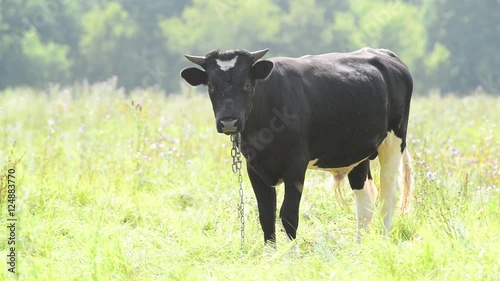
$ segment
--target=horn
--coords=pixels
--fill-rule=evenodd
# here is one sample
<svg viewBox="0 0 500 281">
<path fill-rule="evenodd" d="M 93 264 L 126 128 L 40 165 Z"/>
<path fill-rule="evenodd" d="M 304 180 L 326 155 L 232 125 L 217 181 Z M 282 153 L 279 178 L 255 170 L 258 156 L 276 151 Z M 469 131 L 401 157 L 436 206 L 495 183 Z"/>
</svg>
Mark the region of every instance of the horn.
<svg viewBox="0 0 500 281">
<path fill-rule="evenodd" d="M 254 63 L 265 55 L 269 50 L 268 48 L 265 49 L 249 53 L 252 58 L 252 63 Z"/>
<path fill-rule="evenodd" d="M 192 62 L 196 64 L 201 66 L 205 62 L 206 58 L 203 56 L 197 56 L 185 55 L 186 58 Z"/>
</svg>

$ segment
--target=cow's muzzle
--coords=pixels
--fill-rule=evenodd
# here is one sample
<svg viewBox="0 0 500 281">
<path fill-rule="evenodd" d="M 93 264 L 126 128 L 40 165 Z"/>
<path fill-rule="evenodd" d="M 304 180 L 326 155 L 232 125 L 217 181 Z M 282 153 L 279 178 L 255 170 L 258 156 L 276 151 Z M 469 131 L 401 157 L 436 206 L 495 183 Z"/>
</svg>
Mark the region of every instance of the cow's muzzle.
<svg viewBox="0 0 500 281">
<path fill-rule="evenodd" d="M 241 122 L 239 119 L 231 117 L 224 117 L 226 118 L 221 118 L 217 123 L 217 130 L 219 133 L 230 134 L 236 133 L 241 131 Z"/>
</svg>

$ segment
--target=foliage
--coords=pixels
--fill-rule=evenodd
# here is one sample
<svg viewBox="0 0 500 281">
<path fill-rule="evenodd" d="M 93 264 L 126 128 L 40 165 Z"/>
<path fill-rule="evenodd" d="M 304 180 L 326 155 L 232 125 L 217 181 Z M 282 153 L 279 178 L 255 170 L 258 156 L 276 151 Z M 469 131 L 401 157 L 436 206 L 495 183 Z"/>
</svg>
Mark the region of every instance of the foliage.
<svg viewBox="0 0 500 281">
<path fill-rule="evenodd" d="M 33 0 L 22 1 L 0 0 L 0 89 L 22 85 L 36 86 L 42 88 L 50 82 L 69 84 L 79 80 L 101 81 L 117 75 L 119 84 L 127 89 L 159 87 L 169 92 L 179 91 L 179 71 L 188 64 L 181 54 L 188 53 L 200 55 L 213 49 L 240 48 L 251 50 L 270 48 L 270 55 L 295 56 L 328 52 L 351 51 L 367 46 L 392 49 L 408 64 L 415 78 L 417 93 L 427 93 L 429 89 L 438 88 L 446 92 L 467 93 L 478 87 L 493 95 L 500 94 L 500 59 L 497 55 L 498 37 L 500 26 L 499 2 L 495 0 L 476 1 L 470 0 L 458 2 L 450 0 L 422 1 L 382 0 L 304 0 L 257 0 L 243 1 L 227 0 L 159 1 L 120 0 L 102 1 Z M 36 60 L 22 44 L 34 38 L 39 41 L 39 45 L 52 49 L 44 53 L 37 52 Z"/>
<path fill-rule="evenodd" d="M 398 54 L 409 67 L 411 69 L 415 69 L 417 64 L 426 56 L 425 47 L 426 30 L 423 24 L 419 22 L 419 10 L 414 6 L 400 2 L 373 1 L 363 0 L 351 1 L 351 8 L 347 11 L 339 14 L 332 28 L 333 39 L 335 42 L 335 34 L 339 34 L 339 40 L 345 44 L 344 50 L 356 48 L 361 48 L 365 46 L 376 46 L 389 49 Z"/>
<path fill-rule="evenodd" d="M 271 41 L 276 35 L 279 28 L 279 8 L 267 0 L 260 0 L 238 1 L 229 0 L 217 1 L 194 0 L 193 5 L 184 9 L 181 17 L 170 18 L 160 23 L 166 36 L 166 47 L 172 51 L 192 53 L 203 53 L 207 50 L 222 48 L 246 48 L 251 49 L 262 48 L 265 43 Z"/>
<path fill-rule="evenodd" d="M 23 77 L 35 85 L 40 86 L 45 81 L 66 81 L 69 77 L 69 71 L 71 67 L 71 62 L 68 57 L 69 46 L 62 46 L 54 42 L 50 42 L 43 44 L 35 30 L 31 30 L 26 32 L 21 43 L 21 47 L 26 60 L 25 63 L 27 70 Z"/>
<path fill-rule="evenodd" d="M 441 76 L 446 81 L 441 85 L 444 90 L 462 89 L 467 92 L 482 84 L 488 92 L 497 93 L 500 89 L 500 59 L 498 52 L 500 25 L 500 15 L 497 11 L 500 7 L 500 2 L 495 0 L 475 1 L 471 0 L 459 1 L 439 0 L 430 2 L 426 14 L 428 29 L 435 32 L 429 33 L 430 43 L 440 42 L 446 46 L 450 53 L 449 62 L 449 72 Z"/>
<path fill-rule="evenodd" d="M 271 52 L 276 52 L 283 56 L 301 56 L 306 54 L 317 54 L 325 51 L 325 49 L 332 49 L 329 45 L 331 42 L 327 40 L 328 30 L 321 30 L 329 23 L 328 13 L 330 11 L 321 6 L 314 0 L 301 1 L 297 0 L 291 0 L 288 4 L 288 9 L 281 12 L 280 20 L 281 24 L 279 31 L 271 42 Z"/>
<path fill-rule="evenodd" d="M 408 145 L 413 157 L 416 185 L 413 213 L 397 216 L 391 239 L 384 239 L 379 235 L 382 223 L 378 214 L 371 231 L 360 245 L 355 243 L 356 222 L 352 194 L 345 185 L 349 209 L 343 210 L 330 187 L 325 185 L 330 175 L 317 171 L 308 171 L 301 208 L 298 244 L 303 257 L 290 257 L 287 252 L 290 247 L 283 233 L 278 232 L 278 251 L 273 255 L 263 254 L 263 244 L 255 198 L 245 174 L 246 243 L 240 256 L 237 180 L 230 167 L 230 145 L 228 137 L 216 134 L 208 97 L 196 95 L 190 98 L 150 91 L 135 91 L 127 95 L 117 87 L 117 80 L 92 85 L 79 84 L 72 88 L 51 87 L 43 92 L 25 88 L 0 93 L 0 177 L 10 168 L 16 168 L 18 222 L 17 245 L 19 280 L 350 280 L 496 280 L 500 274 L 498 230 L 500 226 L 500 169 L 498 156 L 500 152 L 500 98 L 476 94 L 462 99 L 435 95 L 425 98 L 415 98 L 412 105 Z M 0 225 L 7 225 L 5 181 L 0 184 Z M 0 280 L 8 280 L 7 263 L 0 264 Z M 378 161 L 373 161 L 373 176 L 378 183 Z M 8 243 L 0 243 L 0 253 L 6 257 Z M 284 197 L 281 185 L 277 190 L 279 198 Z"/>
<path fill-rule="evenodd" d="M 120 79 L 126 81 L 124 84 L 129 87 L 134 85 L 134 70 L 137 64 L 133 51 L 137 48 L 134 43 L 138 29 L 134 21 L 129 18 L 128 12 L 124 10 L 119 3 L 110 2 L 102 5 L 104 7 L 97 7 L 82 16 L 82 26 L 83 32 L 80 43 L 80 49 L 87 62 L 87 72 L 91 81 L 95 81 L 102 77 L 110 77 L 116 74 Z"/>
</svg>

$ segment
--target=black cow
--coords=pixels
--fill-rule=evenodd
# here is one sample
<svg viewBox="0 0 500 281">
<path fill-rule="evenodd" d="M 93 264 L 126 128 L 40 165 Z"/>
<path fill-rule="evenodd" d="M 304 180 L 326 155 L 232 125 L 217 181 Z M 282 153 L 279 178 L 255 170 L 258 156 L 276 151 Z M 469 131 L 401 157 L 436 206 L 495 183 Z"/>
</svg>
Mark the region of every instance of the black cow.
<svg viewBox="0 0 500 281">
<path fill-rule="evenodd" d="M 299 208 L 306 169 L 318 169 L 331 172 L 337 183 L 347 176 L 355 195 L 358 226 L 357 241 L 372 219 L 377 193 L 370 172 L 370 161 L 378 157 L 381 165 L 380 178 L 380 193 L 385 234 L 390 232 L 392 219 L 397 203 L 397 176 L 401 158 L 403 159 L 404 191 L 402 208 L 406 208 L 413 186 L 410 168 L 410 158 L 406 146 L 406 137 L 413 83 L 412 78 L 406 66 L 393 52 L 385 49 L 366 48 L 350 53 L 333 53 L 318 55 L 309 55 L 298 58 L 279 57 L 266 60 L 259 60 L 268 50 L 249 52 L 245 50 L 212 51 L 204 56 L 185 56 L 192 62 L 204 68 L 185 68 L 180 75 L 191 85 L 207 85 L 215 116 L 217 132 L 228 134 L 241 133 L 242 152 L 247 161 L 247 171 L 258 202 L 259 216 L 265 242 L 275 243 L 276 192 L 274 187 L 283 181 L 285 186 L 284 200 L 280 212 L 281 222 L 289 238 L 295 240 L 299 219 Z"/>
</svg>

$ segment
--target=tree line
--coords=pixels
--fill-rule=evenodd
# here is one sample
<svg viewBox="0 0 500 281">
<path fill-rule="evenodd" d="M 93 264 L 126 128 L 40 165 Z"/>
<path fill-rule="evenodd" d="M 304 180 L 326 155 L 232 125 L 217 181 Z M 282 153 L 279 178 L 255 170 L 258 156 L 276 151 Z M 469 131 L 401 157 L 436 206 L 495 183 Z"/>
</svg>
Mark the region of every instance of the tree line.
<svg viewBox="0 0 500 281">
<path fill-rule="evenodd" d="M 500 2 L 496 0 L 464 1 L 442 0 L 429 1 L 419 0 L 396 1 L 384 0 L 218 0 L 168 0 L 97 0 L 83 1 L 61 0 L 0 0 L 0 89 L 19 86 L 45 87 L 50 82 L 70 84 L 85 78 L 94 83 L 117 75 L 119 85 L 128 89 L 158 87 L 168 92 L 178 91 L 180 86 L 179 71 L 189 65 L 182 54 L 202 55 L 213 49 L 240 48 L 251 50 L 270 48 L 270 56 L 299 56 L 318 53 L 351 51 L 367 46 L 390 49 L 397 53 L 409 67 L 414 76 L 417 93 L 425 93 L 432 89 L 459 94 L 468 93 L 479 88 L 491 94 L 500 94 L 500 57 L 497 52 L 500 41 Z"/>
</svg>

